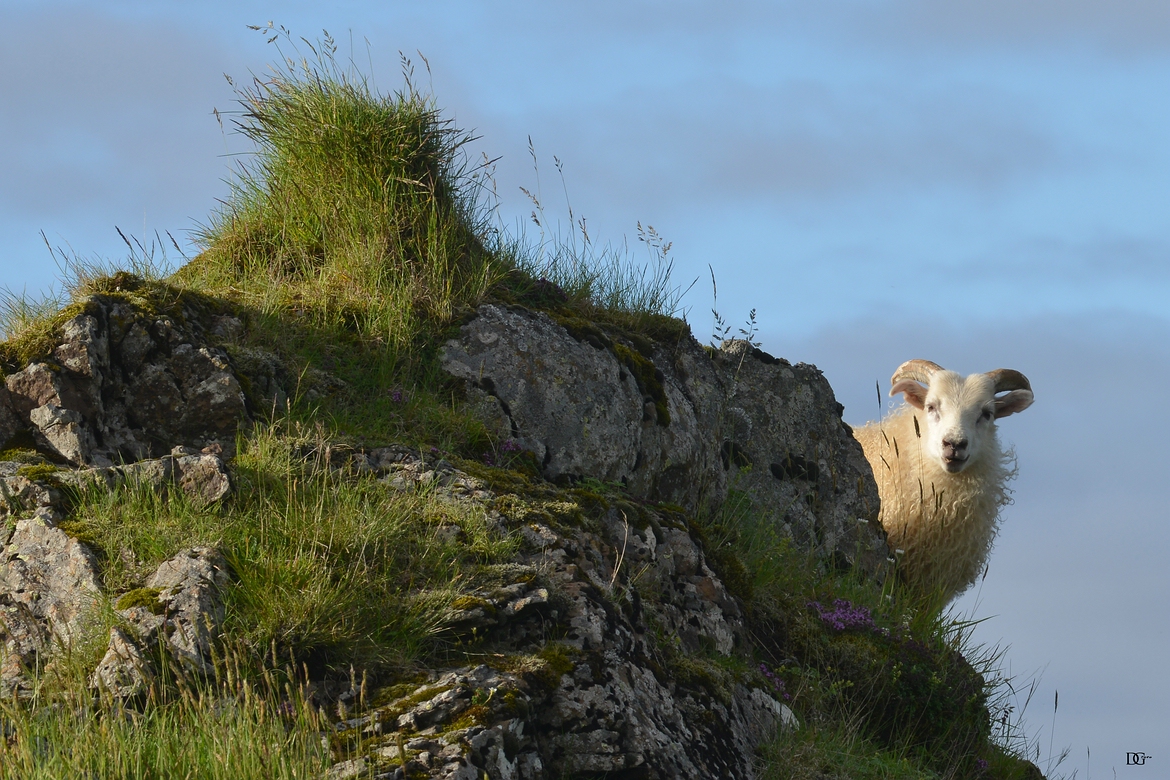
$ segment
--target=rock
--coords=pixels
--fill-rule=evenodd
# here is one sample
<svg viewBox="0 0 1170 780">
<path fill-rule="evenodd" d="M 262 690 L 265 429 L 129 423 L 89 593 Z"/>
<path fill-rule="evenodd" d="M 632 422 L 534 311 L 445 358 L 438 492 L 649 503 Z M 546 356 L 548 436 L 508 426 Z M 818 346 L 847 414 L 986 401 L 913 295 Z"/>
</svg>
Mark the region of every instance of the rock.
<svg viewBox="0 0 1170 780">
<path fill-rule="evenodd" d="M 724 481 L 716 449 L 710 450 L 700 432 L 701 420 L 673 376 L 657 370 L 646 358 L 627 345 L 617 343 L 612 350 L 600 342 L 580 341 L 546 315 L 485 304 L 479 308 L 477 317 L 462 328 L 460 338 L 447 342 L 442 353 L 442 366 L 449 374 L 468 381 L 472 388 L 498 399 L 487 423 L 494 428 L 512 430 L 520 446 L 533 452 L 548 479 L 573 479 L 586 476 L 610 482 L 624 482 L 635 495 L 653 496 L 695 507 L 705 496 L 722 495 Z M 659 475 L 671 468 L 685 470 L 691 478 L 658 489 Z M 631 370 L 651 366 L 642 378 Z M 653 413 L 646 413 L 647 402 L 655 407 Z M 507 424 L 498 416 L 501 412 L 509 417 Z M 472 394 L 485 407 L 483 396 Z"/>
<path fill-rule="evenodd" d="M 80 631 L 85 616 L 91 608 L 100 591 L 97 561 L 87 547 L 45 521 L 52 516 L 42 513 L 18 520 L 7 545 L 0 554 L 0 694 L 27 691 L 29 684 L 23 673 L 26 668 L 36 668 L 40 656 L 59 644 L 67 645 Z"/>
<path fill-rule="evenodd" d="M 83 419 L 80 413 L 71 409 L 63 409 L 51 401 L 30 411 L 29 419 L 39 435 L 40 442 L 69 462 L 75 464 L 80 464 L 94 462 L 95 443 L 91 432 L 83 426 Z M 107 458 L 101 457 L 100 461 L 109 462 Z"/>
<path fill-rule="evenodd" d="M 6 388 L 9 394 L 11 406 L 18 415 L 25 417 L 35 408 L 40 407 L 50 402 L 60 405 L 62 401 L 59 377 L 46 363 L 34 362 L 18 372 L 5 377 Z"/>
<path fill-rule="evenodd" d="M 363 757 L 358 759 L 343 761 L 331 767 L 327 773 L 326 777 L 330 780 L 348 780 L 352 778 L 364 776 L 367 774 L 367 761 Z"/>
<path fill-rule="evenodd" d="M 667 346 L 571 322 L 572 331 L 545 314 L 486 303 L 443 349 L 440 362 L 446 372 L 466 382 L 468 396 L 491 430 L 510 436 L 535 455 L 546 479 L 565 482 L 584 477 L 623 484 L 634 496 L 680 505 L 692 512 L 717 511 L 731 485 L 747 495 L 794 539 L 838 567 L 858 566 L 880 578 L 889 552 L 877 523 L 878 497 L 871 471 L 825 379 L 815 367 L 776 359 L 742 341 L 729 341 L 711 355 L 689 336 Z"/>
<path fill-rule="evenodd" d="M 145 582 L 145 587 L 159 590 L 158 599 L 165 609 L 167 642 L 170 650 L 180 661 L 203 673 L 211 673 L 212 643 L 217 639 L 224 616 L 222 593 L 229 580 L 226 562 L 217 550 L 209 548 L 193 548 L 183 551 L 162 564 Z"/>
<path fill-rule="evenodd" d="M 155 664 L 158 642 L 163 642 L 173 658 L 183 667 L 201 674 L 212 674 L 212 644 L 216 641 L 224 615 L 222 592 L 228 581 L 225 561 L 217 551 L 209 548 L 192 548 L 181 552 L 162 564 L 147 580 L 143 595 L 157 602 L 151 607 L 137 605 L 118 610 L 128 629 L 117 627 L 111 630 L 108 649 L 91 678 L 91 685 L 117 698 L 127 699 L 140 696 L 158 674 Z"/>
<path fill-rule="evenodd" d="M 238 424 L 249 419 L 244 394 L 225 351 L 205 343 L 194 317 L 185 328 L 168 317 L 149 313 L 116 296 L 92 295 L 78 303 L 84 312 L 60 324 L 55 335 L 58 342 L 51 353 L 5 378 L 5 393 L 0 399 L 0 438 L 9 439 L 19 428 L 32 427 L 41 446 L 76 465 L 111 465 L 161 456 L 178 444 L 202 447 L 218 441 L 230 456 Z"/>
<path fill-rule="evenodd" d="M 184 493 L 197 505 L 205 506 L 218 502 L 231 493 L 230 478 L 224 463 L 218 456 L 210 454 L 183 455 L 174 459 L 174 465 L 179 475 L 179 484 Z"/>
<path fill-rule="evenodd" d="M 92 687 L 97 688 L 116 698 L 127 699 L 139 696 L 145 692 L 155 675 L 153 667 L 133 639 L 122 629 L 115 627 L 110 630 L 110 637 L 108 650 L 97 666 L 91 678 Z"/>
<path fill-rule="evenodd" d="M 6 384 L 0 384 L 0 449 L 4 449 L 12 438 L 22 427 L 11 405 L 10 396 Z"/>
</svg>

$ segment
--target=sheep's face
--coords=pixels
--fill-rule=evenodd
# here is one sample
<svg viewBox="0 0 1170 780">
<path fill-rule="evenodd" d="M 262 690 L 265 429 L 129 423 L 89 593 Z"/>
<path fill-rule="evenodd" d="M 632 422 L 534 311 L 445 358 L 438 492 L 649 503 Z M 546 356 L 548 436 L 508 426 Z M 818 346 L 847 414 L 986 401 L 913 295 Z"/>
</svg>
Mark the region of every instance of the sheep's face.
<svg viewBox="0 0 1170 780">
<path fill-rule="evenodd" d="M 931 376 L 929 388 L 909 378 L 896 383 L 891 390 L 891 395 L 902 392 L 908 403 L 923 412 L 919 417 L 923 451 L 949 473 L 959 473 L 976 463 L 989 451 L 998 452 L 995 420 L 1027 408 L 1032 402 L 1032 392 L 1027 390 L 1016 390 L 997 397 L 994 380 L 988 374 L 974 374 L 965 378 L 952 371 L 940 371 Z"/>
</svg>

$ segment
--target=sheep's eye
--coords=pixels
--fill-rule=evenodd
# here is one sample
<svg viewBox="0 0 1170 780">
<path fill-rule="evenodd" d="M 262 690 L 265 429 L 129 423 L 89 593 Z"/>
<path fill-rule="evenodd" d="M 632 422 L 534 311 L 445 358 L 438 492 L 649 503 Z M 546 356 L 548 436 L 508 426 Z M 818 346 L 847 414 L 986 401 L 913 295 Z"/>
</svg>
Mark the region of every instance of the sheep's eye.
<svg viewBox="0 0 1170 780">
<path fill-rule="evenodd" d="M 938 410 L 935 404 L 926 404 L 926 411 L 929 413 L 934 413 Z"/>
<path fill-rule="evenodd" d="M 988 421 L 992 419 L 992 414 L 991 410 L 986 409 L 982 411 L 981 420 Z"/>
</svg>

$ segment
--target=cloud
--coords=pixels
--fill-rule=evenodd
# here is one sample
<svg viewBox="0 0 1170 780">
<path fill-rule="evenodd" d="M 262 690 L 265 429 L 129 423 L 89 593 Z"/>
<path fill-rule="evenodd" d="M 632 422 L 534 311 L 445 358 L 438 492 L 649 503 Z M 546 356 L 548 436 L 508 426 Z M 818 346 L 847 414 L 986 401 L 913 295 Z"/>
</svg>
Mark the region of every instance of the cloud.
<svg viewBox="0 0 1170 780">
<path fill-rule="evenodd" d="M 220 74 L 239 61 L 207 40 L 186 32 L 172 22 L 129 21 L 82 8 L 2 14 L 7 44 L 0 51 L 0 69 L 11 77 L 0 80 L 0 102 L 6 107 L 0 118 L 0 207 L 10 215 L 46 219 L 84 212 L 124 210 L 141 221 L 144 208 L 171 220 L 206 211 L 228 166 L 216 158 L 228 148 L 211 114 L 213 107 L 230 108 L 232 94 Z"/>
<path fill-rule="evenodd" d="M 1149 53 L 1160 55 L 1170 52 L 1170 6 L 1159 0 L 961 0 L 941 3 L 928 0 L 903 0 L 893 3 L 857 3 L 858 13 L 851 20 L 856 39 L 884 39 L 901 46 L 922 46 L 953 51 L 952 47 L 1033 49 L 1039 47 L 1089 48 L 1113 57 L 1128 57 Z"/>
</svg>

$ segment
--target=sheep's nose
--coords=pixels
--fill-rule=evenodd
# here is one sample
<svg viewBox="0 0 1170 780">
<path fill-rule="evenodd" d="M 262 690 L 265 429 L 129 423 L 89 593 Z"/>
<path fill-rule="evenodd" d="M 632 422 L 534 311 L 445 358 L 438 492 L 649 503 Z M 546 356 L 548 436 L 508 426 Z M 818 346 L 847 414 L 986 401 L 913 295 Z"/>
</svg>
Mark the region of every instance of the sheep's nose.
<svg viewBox="0 0 1170 780">
<path fill-rule="evenodd" d="M 945 450 L 957 456 L 961 456 L 963 452 L 967 449 L 969 443 L 967 439 L 963 438 L 944 438 L 942 443 Z"/>
</svg>

